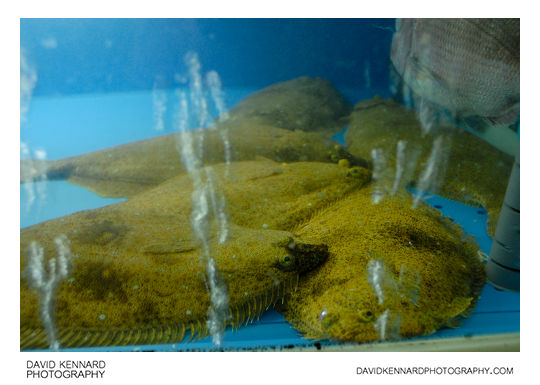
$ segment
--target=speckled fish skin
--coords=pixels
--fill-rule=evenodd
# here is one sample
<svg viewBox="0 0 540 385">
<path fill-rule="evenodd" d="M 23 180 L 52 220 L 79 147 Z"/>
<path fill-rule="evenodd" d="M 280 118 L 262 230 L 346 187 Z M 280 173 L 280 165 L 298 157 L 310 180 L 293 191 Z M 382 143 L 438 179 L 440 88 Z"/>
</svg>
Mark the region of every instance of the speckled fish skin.
<svg viewBox="0 0 540 385">
<path fill-rule="evenodd" d="M 235 126 L 239 122 L 251 121 L 255 123 L 275 126 L 291 130 L 318 131 L 328 136 L 337 133 L 345 128 L 347 120 L 346 118 L 351 110 L 351 106 L 344 96 L 328 81 L 321 78 L 301 77 L 295 79 L 273 84 L 248 96 L 229 111 L 229 123 Z"/>
<path fill-rule="evenodd" d="M 223 136 L 227 137 L 230 144 L 230 161 L 251 160 L 261 156 L 280 162 L 312 161 L 337 163 L 340 158 L 347 158 L 351 164 L 367 166 L 366 161 L 352 157 L 330 137 L 345 128 L 351 105 L 330 82 L 320 78 L 302 77 L 274 84 L 248 96 L 216 121 L 215 125 L 206 129 L 198 128 L 190 133 L 202 138 L 203 148 L 201 161 L 204 166 L 226 161 Z M 84 187 L 104 197 L 131 197 L 183 172 L 184 168 L 178 151 L 180 135 L 176 133 L 138 141 L 72 157 L 56 160 L 25 159 L 21 161 L 20 183 L 45 180 L 65 180 Z"/>
<path fill-rule="evenodd" d="M 501 123 L 511 123 L 519 116 L 520 84 L 520 19 L 398 19 L 392 43 L 391 57 L 394 67 L 415 94 L 452 112 L 459 117 L 477 116 Z"/>
<path fill-rule="evenodd" d="M 33 226 L 21 230 L 21 348 L 46 347 L 46 337 L 37 314 L 37 297 L 28 287 L 26 268 L 30 242 L 37 241 L 44 247 L 46 258 L 55 257 L 54 239 L 61 234 L 68 237 L 73 255 L 73 273 L 59 287 L 56 315 L 61 346 L 161 343 L 180 341 L 186 331 L 201 335 L 205 334 L 205 319 L 209 301 L 204 279 L 204 269 L 200 262 L 201 247 L 192 237 L 190 223 L 192 183 L 189 175 L 180 175 L 125 202 L 93 210 L 84 211 Z M 225 177 L 226 164 L 214 165 L 215 187 L 226 197 L 230 231 L 229 241 L 220 246 L 213 237 L 210 247 L 219 271 L 227 281 L 232 326 L 237 327 L 244 321 L 252 319 L 294 289 L 298 276 L 318 267 L 327 257 L 327 245 L 315 242 L 306 243 L 294 235 L 294 230 L 332 203 L 367 183 L 371 175 L 368 169 L 354 168 L 349 169 L 330 163 L 304 162 L 281 164 L 265 159 L 256 161 L 234 162 L 230 165 L 229 176 Z M 280 256 L 290 258 L 278 264 Z"/>
<path fill-rule="evenodd" d="M 170 134 L 113 147 L 73 157 L 56 160 L 44 160 L 26 159 L 21 161 L 21 183 L 34 181 L 44 177 L 49 180 L 66 180 L 74 184 L 82 186 L 104 197 L 130 197 L 154 187 L 171 178 L 185 172 L 178 149 L 180 134 Z M 231 161 L 251 160 L 261 156 L 280 162 L 313 161 L 336 163 L 340 158 L 348 158 L 352 164 L 367 165 L 365 161 L 353 157 L 342 147 L 322 133 L 315 132 L 292 131 L 282 128 L 237 122 L 234 126 L 226 128 L 231 148 Z M 195 136 L 202 135 L 204 148 L 202 162 L 206 166 L 225 161 L 223 141 L 219 131 L 224 127 L 213 130 L 194 130 L 189 133 Z"/>
<path fill-rule="evenodd" d="M 64 347 L 129 344 L 169 343 L 181 341 L 185 333 L 201 336 L 207 335 L 206 316 L 210 302 L 205 283 L 205 269 L 200 257 L 201 247 L 192 235 L 190 222 L 191 204 L 191 183 L 187 174 L 173 179 L 128 201 L 93 210 L 84 211 L 29 227 L 21 230 L 21 349 L 47 348 L 47 340 L 38 315 L 38 297 L 28 284 L 27 263 L 30 243 L 36 241 L 44 247 L 46 260 L 56 256 L 54 240 L 59 235 L 67 236 L 74 257 L 72 273 L 59 285 L 55 315 L 60 346 Z M 221 164 L 213 170 L 225 196 L 238 191 L 263 192 L 256 200 L 230 199 L 229 239 L 221 245 L 214 236 L 210 240 L 210 248 L 220 273 L 227 283 L 230 319 L 227 324 L 236 327 L 257 317 L 262 311 L 283 299 L 285 294 L 294 290 L 299 276 L 321 265 L 328 255 L 327 246 L 319 243 L 306 243 L 285 228 L 293 228 L 297 222 L 281 214 L 272 222 L 272 212 L 263 206 L 264 201 L 284 201 L 294 218 L 307 218 L 311 215 L 295 216 L 304 208 L 314 211 L 327 204 L 332 197 L 331 191 L 324 193 L 324 186 L 341 179 L 342 194 L 362 184 L 362 180 L 347 177 L 344 169 L 336 165 L 311 163 L 312 174 L 292 164 L 289 168 L 267 160 L 248 162 L 234 162 L 230 171 L 235 177 L 234 181 L 222 179 L 226 165 Z M 297 195 L 281 197 L 263 186 L 276 184 L 276 179 L 291 181 Z M 309 192 L 323 192 L 319 203 Z M 313 203 L 310 207 L 300 196 L 303 192 Z M 247 217 L 234 212 L 249 212 Z M 248 221 L 250 216 L 258 221 Z"/>
<path fill-rule="evenodd" d="M 465 238 L 461 228 L 424 203 L 417 209 L 411 209 L 411 199 L 406 196 L 387 197 L 375 206 L 371 202 L 372 189 L 367 187 L 350 194 L 313 218 L 295 232 L 305 239 L 316 239 L 329 245 L 330 254 L 327 262 L 314 272 L 309 273 L 300 281 L 298 289 L 288 299 L 282 309 L 287 320 L 308 338 L 318 340 L 328 339 L 343 342 L 367 342 L 396 339 L 429 334 L 444 326 L 456 326 L 459 318 L 468 316 L 473 309 L 485 282 L 485 268 L 477 254 L 478 247 L 472 239 Z"/>
<path fill-rule="evenodd" d="M 189 240 L 179 241 L 175 244 L 147 246 L 138 252 L 133 249 L 124 251 L 122 236 L 129 237 L 124 231 L 133 230 L 130 226 L 115 226 L 107 221 L 94 226 L 95 232 L 79 237 L 73 231 L 84 229 L 75 225 L 73 230 L 54 228 L 71 235 L 71 247 L 76 256 L 72 275 L 60 286 L 56 303 L 56 317 L 60 346 L 65 347 L 150 344 L 181 342 L 186 334 L 198 338 L 208 336 L 206 317 L 210 302 L 205 281 L 205 271 L 198 251 Z M 280 231 L 231 228 L 231 241 L 222 244 L 212 241 L 211 245 L 220 274 L 226 280 L 229 297 L 229 319 L 225 324 L 237 327 L 256 318 L 267 308 L 282 300 L 284 294 L 295 289 L 300 274 L 323 262 L 327 253 L 325 245 L 306 245 L 290 233 Z M 21 349 L 47 348 L 47 339 L 38 317 L 36 297 L 26 286 L 27 282 L 24 278 L 21 282 Z M 45 250 L 47 256 L 55 256 L 50 240 L 35 232 L 48 229 L 29 229 L 22 234 L 22 249 L 28 252 L 28 239 L 39 239 Z M 64 218 L 68 226 L 78 218 Z M 27 265 L 22 256 L 22 269 Z M 112 244 L 120 251 L 112 252 Z"/>
<path fill-rule="evenodd" d="M 444 180 L 437 191 L 432 192 L 444 197 L 470 205 L 485 207 L 488 212 L 488 234 L 494 235 L 499 215 L 513 163 L 513 158 L 471 134 L 452 128 L 446 130 L 446 136 L 451 145 Z M 381 148 L 387 161 L 388 175 L 383 176 L 380 181 L 391 187 L 396 173 L 396 150 L 398 141 L 405 141 L 408 154 L 405 162 L 410 162 L 412 152 L 418 149 L 419 156 L 414 167 L 414 171 L 407 182 L 417 183 L 431 150 L 434 138 L 420 135 L 421 126 L 414 111 L 410 110 L 390 99 L 383 99 L 377 96 L 372 99 L 359 102 L 351 115 L 349 129 L 345 135 L 348 151 L 358 157 L 369 157 L 372 149 Z"/>
</svg>

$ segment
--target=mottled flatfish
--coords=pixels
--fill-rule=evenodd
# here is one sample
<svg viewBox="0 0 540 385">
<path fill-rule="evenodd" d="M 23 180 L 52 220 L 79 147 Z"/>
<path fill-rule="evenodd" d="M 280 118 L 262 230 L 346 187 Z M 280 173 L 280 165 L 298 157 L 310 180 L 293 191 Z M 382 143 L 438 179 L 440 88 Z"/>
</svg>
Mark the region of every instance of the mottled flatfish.
<svg viewBox="0 0 540 385">
<path fill-rule="evenodd" d="M 329 245 L 330 254 L 327 262 L 315 271 L 309 273 L 300 281 L 299 286 L 282 307 L 285 318 L 308 338 L 318 340 L 328 339 L 343 342 L 366 342 L 396 339 L 429 334 L 444 326 L 456 326 L 458 318 L 468 316 L 474 307 L 485 282 L 485 268 L 477 254 L 478 248 L 474 241 L 466 237 L 457 225 L 424 204 L 415 209 L 411 209 L 411 199 L 403 194 L 385 198 L 377 205 L 370 203 L 373 189 L 369 187 L 355 191 L 314 217 L 296 232 L 305 240 L 314 239 Z"/>
<path fill-rule="evenodd" d="M 74 184 L 82 186 L 104 197 L 130 197 L 154 187 L 170 178 L 186 172 L 179 153 L 181 134 L 169 134 L 113 147 L 77 156 L 57 160 L 21 159 L 21 183 L 45 180 L 66 180 Z M 271 126 L 238 123 L 230 128 L 220 128 L 213 130 L 194 130 L 189 133 L 196 140 L 201 140 L 203 147 L 203 157 L 201 161 L 204 166 L 225 161 L 225 149 L 220 130 L 226 130 L 231 150 L 231 161 L 250 160 L 263 157 L 280 162 L 315 161 L 336 163 L 341 158 L 349 159 L 351 164 L 368 165 L 365 161 L 351 157 L 344 148 L 323 134 L 314 132 L 292 131 Z"/>
<path fill-rule="evenodd" d="M 61 237 L 69 241 L 71 269 L 59 284 L 53 312 L 60 346 L 97 346 L 121 344 L 144 344 L 180 341 L 189 330 L 192 337 L 207 335 L 206 314 L 210 302 L 201 255 L 201 244 L 193 235 L 190 224 L 192 184 L 189 175 L 180 175 L 127 201 L 97 209 L 84 211 L 29 227 L 21 230 L 21 349 L 47 347 L 47 336 L 39 309 L 43 299 L 32 280 L 32 266 L 36 266 L 36 255 L 42 254 L 41 266 L 46 275 L 53 271 L 50 261 L 58 256 L 57 239 Z M 214 182 L 227 201 L 229 234 L 225 243 L 217 241 L 218 224 L 214 223 L 209 247 L 220 275 L 226 283 L 229 297 L 229 325 L 235 327 L 256 317 L 269 306 L 279 302 L 296 287 L 298 277 L 316 268 L 327 259 L 328 246 L 318 242 L 303 242 L 293 231 L 318 213 L 369 181 L 370 171 L 357 167 L 346 168 L 330 163 L 302 162 L 283 164 L 264 159 L 256 161 L 234 162 L 229 167 L 234 180 L 224 176 L 226 163 L 213 167 Z"/>
<path fill-rule="evenodd" d="M 347 150 L 355 156 L 368 158 L 373 149 L 380 149 L 385 166 L 377 183 L 388 196 L 395 188 L 414 187 L 418 186 L 432 150 L 435 138 L 430 135 L 422 136 L 420 123 L 414 111 L 409 110 L 392 99 L 375 98 L 357 103 L 352 114 L 350 125 L 346 134 Z M 494 235 L 499 215 L 513 163 L 513 157 L 502 152 L 472 134 L 456 128 L 445 132 L 444 137 L 443 148 L 448 152 L 446 164 L 440 165 L 444 172 L 444 178 L 432 193 L 470 205 L 483 206 L 488 212 L 488 233 Z"/>
<path fill-rule="evenodd" d="M 189 331 L 191 338 L 209 335 L 206 319 L 210 301 L 204 263 L 201 257 L 201 244 L 193 235 L 190 222 L 192 190 L 188 175 L 183 175 L 124 202 L 93 210 L 83 211 L 26 228 L 21 230 L 21 349 L 47 348 L 48 344 L 43 318 L 53 320 L 60 347 L 124 345 L 180 342 Z M 226 285 L 229 301 L 227 325 L 236 327 L 253 319 L 295 289 L 299 275 L 316 268 L 326 260 L 328 253 L 326 244 L 306 243 L 291 232 L 277 229 L 275 221 L 253 227 L 245 217 L 230 214 L 227 241 L 218 241 L 213 223 L 209 246 L 221 278 Z M 280 165 L 270 161 L 234 162 L 235 181 L 221 181 L 224 193 L 244 187 L 253 193 L 261 182 L 286 174 L 291 181 L 297 181 L 295 173 L 282 170 Z M 60 269 L 66 276 L 47 290 L 42 290 Z M 231 198 L 229 209 L 232 213 L 245 209 L 242 202 Z M 349 179 L 340 166 L 328 164 L 347 184 Z M 304 191 L 322 189 L 329 181 L 309 186 L 307 182 Z M 293 210 L 299 203 L 291 198 L 285 198 Z M 280 201 L 278 196 L 265 195 L 263 199 Z M 226 165 L 219 165 L 215 174 L 222 174 Z M 282 228 L 293 226 L 287 221 L 279 222 Z M 64 245 L 58 249 L 58 239 L 65 239 Z M 235 218 L 244 223 L 240 226 L 232 222 Z M 262 208 L 254 206 L 252 216 Z M 313 211 L 318 206 L 314 200 Z"/>
</svg>

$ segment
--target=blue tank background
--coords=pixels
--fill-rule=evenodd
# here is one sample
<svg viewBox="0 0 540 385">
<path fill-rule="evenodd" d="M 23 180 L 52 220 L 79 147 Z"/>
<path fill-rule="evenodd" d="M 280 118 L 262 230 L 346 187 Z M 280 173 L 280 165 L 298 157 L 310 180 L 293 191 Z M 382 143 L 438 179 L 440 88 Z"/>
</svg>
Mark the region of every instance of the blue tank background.
<svg viewBox="0 0 540 385">
<path fill-rule="evenodd" d="M 183 57 L 186 52 L 195 51 L 204 67 L 218 72 L 225 87 L 247 87 L 262 88 L 274 83 L 302 76 L 320 76 L 333 82 L 336 87 L 361 88 L 366 86 L 364 67 L 369 66 L 371 88 L 388 87 L 389 51 L 395 19 L 21 19 L 20 42 L 40 76 L 33 96 L 120 92 L 152 89 L 157 81 L 159 88 L 172 88 L 175 84 L 174 73 L 181 74 L 184 68 Z"/>
</svg>

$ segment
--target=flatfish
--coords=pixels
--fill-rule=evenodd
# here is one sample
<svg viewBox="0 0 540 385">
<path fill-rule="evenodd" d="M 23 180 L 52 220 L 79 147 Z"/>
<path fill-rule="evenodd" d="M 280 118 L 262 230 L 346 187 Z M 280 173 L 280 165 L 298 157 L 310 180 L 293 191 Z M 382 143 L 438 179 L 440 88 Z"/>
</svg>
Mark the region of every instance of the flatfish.
<svg viewBox="0 0 540 385">
<path fill-rule="evenodd" d="M 432 149 L 434 139 L 432 135 L 421 136 L 420 123 L 414 111 L 410 110 L 390 99 L 375 98 L 357 103 L 351 116 L 351 123 L 346 134 L 347 150 L 357 157 L 369 158 L 372 149 L 380 149 L 385 159 L 386 171 L 379 182 L 385 187 L 389 196 L 398 175 L 398 168 L 411 170 L 410 174 L 402 176 L 401 184 L 408 187 L 417 185 Z M 494 234 L 514 159 L 469 132 L 453 127 L 445 130 L 445 143 L 447 143 L 448 157 L 444 177 L 437 191 L 429 192 L 470 205 L 484 206 L 488 213 L 488 233 Z M 402 159 L 399 159 L 398 142 L 403 145 Z"/>
<path fill-rule="evenodd" d="M 328 339 L 343 342 L 366 342 L 388 340 L 429 334 L 444 326 L 457 326 L 460 318 L 468 316 L 472 312 L 485 282 L 485 268 L 477 254 L 478 248 L 473 239 L 467 238 L 457 225 L 424 204 L 415 209 L 411 209 L 411 199 L 405 195 L 398 195 L 382 200 L 377 206 L 371 203 L 372 186 L 355 191 L 318 214 L 295 232 L 304 240 L 314 239 L 329 245 L 329 257 L 326 263 L 315 271 L 307 273 L 282 307 L 282 311 L 288 321 L 308 338 L 318 340 Z"/>
<path fill-rule="evenodd" d="M 295 79 L 274 84 L 252 94 L 247 97 L 231 109 L 228 113 L 229 117 L 227 124 L 235 125 L 239 122 L 249 121 L 253 123 L 274 126 L 290 130 L 317 131 L 329 136 L 343 130 L 346 126 L 348 116 L 351 110 L 351 105 L 339 91 L 327 80 L 321 78 L 301 77 Z"/>
<path fill-rule="evenodd" d="M 320 78 L 302 77 L 269 86 L 248 96 L 229 111 L 218 117 L 211 127 L 196 129 L 190 132 L 200 153 L 202 166 L 227 161 L 242 161 L 264 157 L 280 162 L 309 161 L 334 162 L 346 157 L 352 164 L 367 166 L 366 162 L 350 156 L 344 148 L 331 139 L 332 135 L 346 128 L 351 105 L 333 86 L 330 82 Z M 182 146 L 180 134 L 176 133 L 125 144 L 82 155 L 57 160 L 21 159 L 20 183 L 46 180 L 65 180 L 84 187 L 104 197 L 131 197 L 183 172 L 184 168 L 178 150 Z M 229 144 L 223 143 L 226 137 Z"/>
<path fill-rule="evenodd" d="M 180 145 L 180 134 L 176 133 L 125 144 L 77 156 L 57 160 L 21 159 L 21 184 L 38 180 L 66 180 L 74 184 L 82 186 L 104 197 L 131 197 L 185 172 L 178 149 Z M 225 152 L 220 130 L 227 129 L 231 150 L 231 161 L 253 160 L 259 157 L 264 157 L 280 162 L 313 161 L 337 163 L 340 158 L 350 159 L 351 164 L 368 165 L 365 161 L 352 157 L 344 148 L 321 133 L 296 131 L 270 126 L 239 123 L 229 128 L 217 128 L 213 130 L 196 129 L 190 132 L 193 137 L 201 142 L 203 156 L 201 161 L 204 166 L 225 161 Z"/>
<path fill-rule="evenodd" d="M 47 336 L 39 314 L 40 299 L 33 287 L 31 270 L 28 266 L 37 247 L 43 248 L 43 266 L 50 266 L 50 260 L 57 255 L 55 243 L 59 236 L 69 240 L 72 269 L 59 284 L 55 299 L 54 314 L 59 342 L 62 347 L 179 342 L 189 330 L 191 337 L 207 335 L 206 316 L 210 302 L 201 255 L 201 245 L 193 235 L 190 221 L 192 185 L 189 175 L 180 175 L 127 201 L 97 209 L 84 211 L 29 227 L 21 230 L 21 349 L 46 348 Z M 328 245 L 315 242 L 307 243 L 295 235 L 295 230 L 317 213 L 368 182 L 371 172 L 359 167 L 346 168 L 330 163 L 304 162 L 282 164 L 267 160 L 232 162 L 231 169 L 234 181 L 224 177 L 225 163 L 214 166 L 215 183 L 227 201 L 229 237 L 221 244 L 215 234 L 219 225 L 213 223 L 209 247 L 229 295 L 229 325 L 235 327 L 254 318 L 267 308 L 282 301 L 287 293 L 294 291 L 299 277 L 323 264 L 328 255 Z"/>
</svg>

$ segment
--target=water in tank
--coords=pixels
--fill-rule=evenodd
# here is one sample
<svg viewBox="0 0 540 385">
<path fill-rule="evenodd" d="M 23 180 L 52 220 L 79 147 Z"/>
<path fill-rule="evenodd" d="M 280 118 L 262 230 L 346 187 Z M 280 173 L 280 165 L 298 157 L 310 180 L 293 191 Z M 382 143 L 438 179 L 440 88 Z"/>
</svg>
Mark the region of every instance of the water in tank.
<svg viewBox="0 0 540 385">
<path fill-rule="evenodd" d="M 519 349 L 519 19 L 20 19 L 20 350 L 107 351 L 278 350 L 448 349 L 457 340 L 465 350 L 485 350 L 485 340 L 504 341 L 489 347 Z"/>
</svg>

